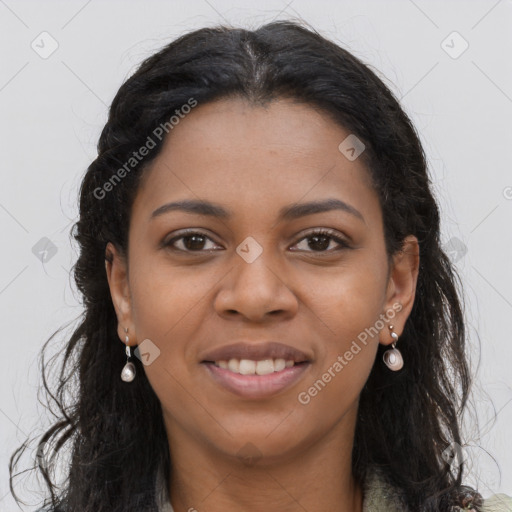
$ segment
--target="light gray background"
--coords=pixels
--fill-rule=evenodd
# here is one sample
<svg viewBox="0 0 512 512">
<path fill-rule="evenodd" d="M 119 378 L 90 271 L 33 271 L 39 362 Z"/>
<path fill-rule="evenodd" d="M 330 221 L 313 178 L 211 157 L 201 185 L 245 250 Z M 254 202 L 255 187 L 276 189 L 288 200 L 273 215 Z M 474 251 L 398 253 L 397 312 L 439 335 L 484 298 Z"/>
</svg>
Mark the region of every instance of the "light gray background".
<svg viewBox="0 0 512 512">
<path fill-rule="evenodd" d="M 0 511 L 17 510 L 8 490 L 8 459 L 14 448 L 49 424 L 48 415 L 36 399 L 41 380 L 37 355 L 46 339 L 65 322 L 75 319 L 82 310 L 68 272 L 76 256 L 68 235 L 77 214 L 77 189 L 85 169 L 96 156 L 95 146 L 113 95 L 141 60 L 176 37 L 192 29 L 227 22 L 252 29 L 272 19 L 299 18 L 307 21 L 324 35 L 338 42 L 376 69 L 401 100 L 419 130 L 428 157 L 443 215 L 443 237 L 465 282 L 474 372 L 478 370 L 473 396 L 479 423 L 473 414 L 467 417 L 465 457 L 471 471 L 466 483 L 477 486 L 485 497 L 502 491 L 512 495 L 512 450 L 509 435 L 512 423 L 512 344 L 510 322 L 512 315 L 512 178 L 510 154 L 512 105 L 512 3 L 508 1 L 344 1 L 270 0 L 231 2 L 225 0 L 149 1 L 30 1 L 0 0 L 0 132 L 1 150 L 0 223 L 3 249 L 0 253 L 0 308 L 2 333 L 0 429 Z M 38 481 L 26 474 L 17 480 L 16 489 L 34 506 L 40 500 L 28 490 L 38 488 Z M 31 250 L 44 236 L 51 240 L 58 252 L 43 264 Z M 58 49 L 46 59 L 39 55 L 58 43 Z M 51 354 L 60 351 L 57 344 Z"/>
</svg>

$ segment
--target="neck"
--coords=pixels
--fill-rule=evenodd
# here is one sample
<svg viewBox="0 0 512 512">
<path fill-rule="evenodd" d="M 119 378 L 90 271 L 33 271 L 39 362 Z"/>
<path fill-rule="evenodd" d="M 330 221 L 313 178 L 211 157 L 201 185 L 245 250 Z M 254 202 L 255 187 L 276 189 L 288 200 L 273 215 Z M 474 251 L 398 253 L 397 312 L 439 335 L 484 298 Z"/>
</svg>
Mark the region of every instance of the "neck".
<svg viewBox="0 0 512 512">
<path fill-rule="evenodd" d="M 243 461 L 207 446 L 198 444 L 197 438 L 192 438 L 184 432 L 180 432 L 176 425 L 168 425 L 168 438 L 176 441 L 170 445 L 172 471 L 169 489 L 174 512 L 192 512 L 206 509 L 210 512 L 233 512 L 241 510 L 248 512 L 278 510 L 282 512 L 303 512 L 307 510 L 321 510 L 327 512 L 361 512 L 363 508 L 363 491 L 352 475 L 351 458 L 357 406 L 348 412 L 339 423 L 320 439 L 304 441 L 304 447 L 295 450 L 293 454 L 281 454 L 275 457 L 262 456 L 252 461 Z"/>
</svg>

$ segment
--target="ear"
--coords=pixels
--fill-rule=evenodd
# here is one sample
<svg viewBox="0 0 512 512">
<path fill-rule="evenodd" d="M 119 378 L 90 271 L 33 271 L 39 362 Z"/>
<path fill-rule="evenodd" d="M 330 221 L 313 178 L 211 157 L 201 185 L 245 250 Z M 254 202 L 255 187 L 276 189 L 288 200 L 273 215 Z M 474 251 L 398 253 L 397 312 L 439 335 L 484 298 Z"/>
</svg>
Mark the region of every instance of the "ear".
<svg viewBox="0 0 512 512">
<path fill-rule="evenodd" d="M 388 318 L 387 325 L 393 325 L 393 332 L 400 336 L 404 329 L 405 323 L 411 312 L 415 298 L 418 274 L 419 270 L 419 244 L 417 239 L 414 235 L 410 235 L 405 238 L 401 249 L 393 255 L 386 294 L 385 315 Z M 390 345 L 393 341 L 390 330 L 387 328 L 382 330 L 380 342 L 385 345 Z M 389 314 L 392 310 L 396 313 L 391 320 Z"/>
<path fill-rule="evenodd" d="M 136 343 L 132 318 L 132 309 L 128 277 L 128 272 L 126 259 L 111 242 L 108 242 L 105 252 L 106 273 L 112 299 L 118 321 L 118 335 L 124 344 L 126 335 L 125 328 L 128 328 L 129 344 L 130 346 Z"/>
</svg>

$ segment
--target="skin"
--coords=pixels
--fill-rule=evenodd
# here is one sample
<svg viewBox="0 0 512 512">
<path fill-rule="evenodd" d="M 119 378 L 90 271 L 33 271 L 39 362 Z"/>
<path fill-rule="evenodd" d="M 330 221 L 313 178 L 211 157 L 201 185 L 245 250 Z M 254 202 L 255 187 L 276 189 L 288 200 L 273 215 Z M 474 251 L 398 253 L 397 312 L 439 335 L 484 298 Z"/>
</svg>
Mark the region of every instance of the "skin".
<svg viewBox="0 0 512 512">
<path fill-rule="evenodd" d="M 359 395 L 370 373 L 379 343 L 389 345 L 393 342 L 387 324 L 363 346 L 361 351 L 305 406 L 297 400 L 351 345 L 358 335 L 399 303 L 402 307 L 391 322 L 399 337 L 414 302 L 420 254 L 415 236 L 406 237 L 402 251 L 389 260 L 385 248 L 381 208 L 361 157 L 349 162 L 337 147 L 350 133 L 311 106 L 281 99 L 264 106 L 252 106 L 242 99 L 228 99 L 197 106 L 170 133 L 159 156 L 152 163 L 135 198 L 129 230 L 128 262 L 110 242 L 106 249 L 115 257 L 105 268 L 119 324 L 118 333 L 124 343 L 126 326 L 132 348 L 148 338 L 161 352 L 144 370 L 162 405 L 173 470 L 169 487 L 175 512 L 193 510 L 213 512 L 248 511 L 362 511 L 363 492 L 352 476 L 351 457 Z M 291 345 L 310 355 L 313 362 L 295 385 L 267 399 L 247 400 L 219 387 L 199 361 L 205 351 L 241 340 L 256 342 L 272 339 Z M 357 209 L 364 219 L 338 209 L 290 220 L 278 221 L 278 211 L 287 205 L 328 198 L 340 199 Z M 151 212 L 170 201 L 200 198 L 220 205 L 232 212 L 232 217 L 221 219 L 174 210 L 150 220 Z M 251 264 L 241 258 L 235 249 L 249 236 L 256 240 L 264 252 Z M 195 228 L 207 236 L 196 241 L 182 238 L 174 241 L 175 249 L 158 245 L 179 235 L 184 228 Z M 349 244 L 346 248 L 330 237 L 316 243 L 309 232 L 328 227 Z M 257 459 L 247 463 L 237 453 L 254 452 Z"/>
</svg>

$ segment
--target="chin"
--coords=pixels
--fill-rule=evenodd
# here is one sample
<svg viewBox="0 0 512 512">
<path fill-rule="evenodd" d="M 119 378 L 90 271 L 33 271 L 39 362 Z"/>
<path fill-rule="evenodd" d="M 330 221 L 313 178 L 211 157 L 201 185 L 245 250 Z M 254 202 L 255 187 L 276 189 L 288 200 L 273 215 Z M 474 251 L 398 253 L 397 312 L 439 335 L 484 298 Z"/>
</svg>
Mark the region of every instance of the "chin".
<svg viewBox="0 0 512 512">
<path fill-rule="evenodd" d="M 231 436 L 227 435 L 222 441 L 213 441 L 214 446 L 223 453 L 227 458 L 237 458 L 243 465 L 260 467 L 271 466 L 277 463 L 281 463 L 294 456 L 299 454 L 303 448 L 311 444 L 311 440 L 297 437 L 297 431 L 292 437 L 291 433 L 283 429 L 279 432 L 279 427 L 273 432 L 274 427 L 263 429 L 259 428 L 255 429 L 246 429 L 242 432 L 236 432 L 230 429 Z"/>
</svg>

